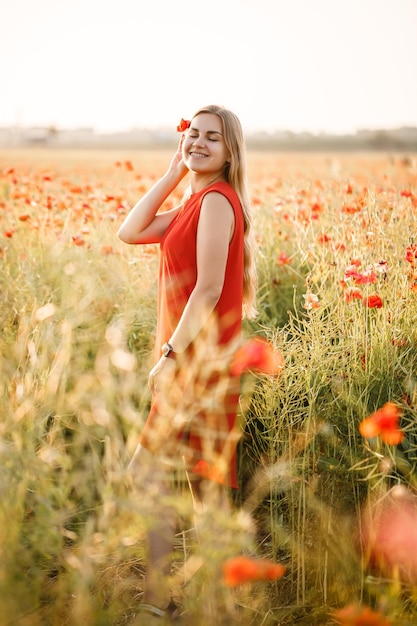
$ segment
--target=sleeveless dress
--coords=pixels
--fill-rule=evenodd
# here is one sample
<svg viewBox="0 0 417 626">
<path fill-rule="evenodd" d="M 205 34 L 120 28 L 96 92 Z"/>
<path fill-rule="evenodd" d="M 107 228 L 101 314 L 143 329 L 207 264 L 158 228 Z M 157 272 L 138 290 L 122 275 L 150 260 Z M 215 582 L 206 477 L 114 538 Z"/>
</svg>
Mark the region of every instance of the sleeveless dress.
<svg viewBox="0 0 417 626">
<path fill-rule="evenodd" d="M 236 447 L 239 436 L 236 424 L 239 395 L 239 379 L 229 375 L 228 366 L 239 341 L 241 333 L 244 254 L 244 219 L 240 201 L 236 193 L 228 183 L 218 182 L 190 196 L 172 222 L 160 242 L 160 255 L 158 297 L 158 316 L 155 351 L 156 361 L 160 358 L 161 346 L 169 340 L 177 325 L 197 280 L 197 229 L 203 197 L 210 192 L 218 192 L 227 198 L 233 208 L 235 220 L 234 231 L 230 242 L 223 287 L 219 300 L 207 323 L 184 353 L 176 355 L 175 373 L 163 393 L 153 395 L 149 414 L 139 440 L 142 445 L 153 453 L 175 461 L 185 460 L 187 469 L 201 476 L 237 488 L 236 465 Z"/>
</svg>

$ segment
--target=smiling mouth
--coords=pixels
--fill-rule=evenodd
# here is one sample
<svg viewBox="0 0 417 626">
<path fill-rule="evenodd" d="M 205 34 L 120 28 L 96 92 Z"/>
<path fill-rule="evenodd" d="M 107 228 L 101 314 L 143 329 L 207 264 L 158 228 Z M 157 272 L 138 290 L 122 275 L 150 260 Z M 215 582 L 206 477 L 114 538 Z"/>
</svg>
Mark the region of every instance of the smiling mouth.
<svg viewBox="0 0 417 626">
<path fill-rule="evenodd" d="M 199 158 L 207 158 L 207 155 L 195 152 L 190 152 L 190 156 L 192 157 Z"/>
</svg>

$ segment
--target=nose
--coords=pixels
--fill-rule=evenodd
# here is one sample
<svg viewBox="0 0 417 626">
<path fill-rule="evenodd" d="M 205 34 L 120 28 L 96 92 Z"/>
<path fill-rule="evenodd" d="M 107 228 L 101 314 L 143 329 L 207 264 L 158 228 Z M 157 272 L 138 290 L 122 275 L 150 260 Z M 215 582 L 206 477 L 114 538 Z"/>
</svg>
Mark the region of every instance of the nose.
<svg viewBox="0 0 417 626">
<path fill-rule="evenodd" d="M 201 147 L 205 145 L 204 138 L 202 135 L 198 135 L 195 139 L 194 137 L 193 144 L 197 147 Z"/>
</svg>

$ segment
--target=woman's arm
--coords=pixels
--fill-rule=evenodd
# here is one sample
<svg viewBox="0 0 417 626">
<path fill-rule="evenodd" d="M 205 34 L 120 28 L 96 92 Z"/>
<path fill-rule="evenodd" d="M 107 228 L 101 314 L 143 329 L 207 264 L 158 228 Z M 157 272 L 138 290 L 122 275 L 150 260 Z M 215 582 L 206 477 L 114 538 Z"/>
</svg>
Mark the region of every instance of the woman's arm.
<svg viewBox="0 0 417 626">
<path fill-rule="evenodd" d="M 188 171 L 182 160 L 182 144 L 183 138 L 181 138 L 177 151 L 173 158 L 167 171 L 131 210 L 117 231 L 118 237 L 127 244 L 135 244 L 154 243 L 159 242 L 172 220 L 178 212 L 178 208 L 158 214 L 157 212 L 163 203 L 182 180 Z"/>
<path fill-rule="evenodd" d="M 197 281 L 177 326 L 169 341 L 174 351 L 179 353 L 184 352 L 197 335 L 207 321 L 214 309 L 222 292 L 230 242 L 234 229 L 235 221 L 233 209 L 228 200 L 221 194 L 217 192 L 210 192 L 203 198 L 197 231 Z M 162 356 L 149 373 L 149 386 L 153 394 L 157 390 L 158 375 L 164 372 L 168 374 L 173 371 L 174 363 L 172 359 Z"/>
</svg>

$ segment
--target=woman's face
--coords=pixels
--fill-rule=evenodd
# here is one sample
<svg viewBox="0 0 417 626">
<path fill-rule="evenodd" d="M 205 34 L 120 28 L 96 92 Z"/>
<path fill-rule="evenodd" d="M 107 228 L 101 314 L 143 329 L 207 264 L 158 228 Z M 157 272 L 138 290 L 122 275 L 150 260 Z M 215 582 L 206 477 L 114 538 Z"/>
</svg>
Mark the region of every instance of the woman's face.
<svg viewBox="0 0 417 626">
<path fill-rule="evenodd" d="M 224 171 L 225 165 L 231 156 L 225 145 L 221 119 L 216 115 L 208 113 L 200 113 L 192 119 L 190 127 L 187 131 L 184 140 L 182 148 L 184 162 L 190 171 L 203 174 L 214 174 L 218 175 Z"/>
</svg>

